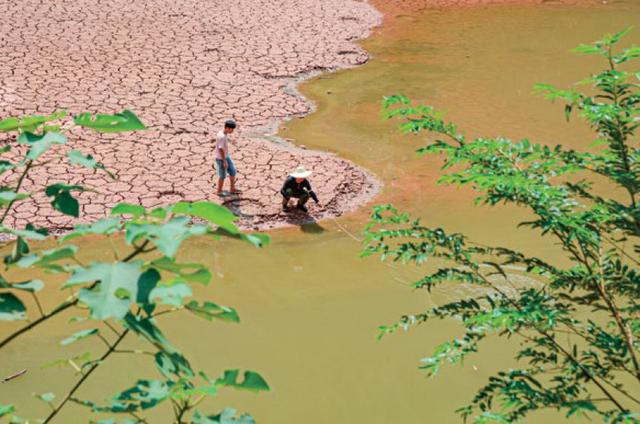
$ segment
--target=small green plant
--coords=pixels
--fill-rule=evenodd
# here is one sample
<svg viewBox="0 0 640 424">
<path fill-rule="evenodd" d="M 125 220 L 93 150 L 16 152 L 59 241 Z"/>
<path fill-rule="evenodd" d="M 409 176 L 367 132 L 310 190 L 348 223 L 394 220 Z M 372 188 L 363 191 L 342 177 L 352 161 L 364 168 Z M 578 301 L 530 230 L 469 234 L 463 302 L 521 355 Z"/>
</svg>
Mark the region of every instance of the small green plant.
<svg viewBox="0 0 640 424">
<path fill-rule="evenodd" d="M 535 88 L 552 100 L 564 100 L 567 120 L 576 110 L 595 130 L 598 148 L 581 151 L 535 144 L 527 140 L 515 142 L 502 138 L 480 138 L 470 141 L 440 113 L 428 106 L 415 106 L 403 95 L 385 99 L 386 117 L 402 117 L 401 131 L 415 133 L 426 131 L 437 137 L 418 153 L 444 157 L 446 174 L 439 179 L 441 183 L 471 187 L 480 193 L 477 202 L 493 206 L 508 202 L 528 209 L 535 218 L 520 224 L 556 238 L 572 265 L 564 267 L 508 248 L 475 244 L 464 235 L 426 226 L 389 205 L 377 207 L 366 230 L 366 247 L 362 255 L 380 254 L 382 258 L 418 264 L 433 263 L 435 268 L 413 286 L 427 291 L 452 285 L 478 286 L 474 294 L 416 314 L 406 315 L 396 324 L 381 327 L 381 335 L 436 319 L 460 320 L 465 334 L 439 346 L 420 366 L 432 377 L 446 363 L 462 363 L 466 356 L 479 350 L 482 341 L 493 334 L 519 344 L 515 358 L 520 368 L 499 371 L 479 390 L 469 405 L 458 410 L 462 417 L 478 423 L 516 421 L 536 410 L 554 408 L 568 415 L 595 415 L 610 423 L 640 423 L 640 280 L 639 263 L 640 238 L 640 151 L 634 137 L 640 123 L 640 72 L 625 71 L 640 55 L 640 48 L 633 47 L 613 52 L 624 32 L 576 49 L 578 53 L 603 56 L 608 68 L 582 81 L 589 93 L 540 85 Z M 528 283 L 513 277 L 520 273 L 531 277 Z M 594 180 L 607 187 L 606 191 L 594 188 Z M 616 190 L 625 194 L 614 198 Z"/>
<path fill-rule="evenodd" d="M 268 237 L 260 234 L 244 234 L 234 224 L 235 216 L 224 207 L 208 202 L 181 202 L 147 211 L 143 206 L 123 203 L 113 207 L 110 216 L 89 224 L 76 225 L 72 231 L 54 241 L 55 247 L 48 249 L 38 248 L 39 243 L 52 238 L 46 229 L 29 224 L 22 228 L 6 227 L 5 222 L 15 205 L 29 198 L 33 193 L 23 191 L 23 183 L 33 169 L 46 161 L 63 160 L 56 152 L 57 146 L 67 142 L 61 121 L 67 118 L 66 112 L 57 112 L 50 115 L 9 118 L 0 121 L 0 132 L 15 132 L 18 145 L 26 146 L 24 157 L 19 160 L 6 159 L 13 146 L 7 143 L 1 150 L 0 170 L 4 183 L 0 190 L 0 233 L 12 238 L 12 251 L 4 257 L 5 273 L 0 276 L 0 321 L 27 321 L 26 325 L 16 328 L 0 341 L 0 351 L 27 332 L 71 309 L 75 309 L 75 318 L 68 323 L 70 335 L 59 343 L 66 346 L 94 337 L 104 342 L 104 350 L 53 360 L 44 366 L 66 366 L 78 376 L 76 383 L 62 397 L 49 392 L 37 396 L 51 407 L 49 415 L 35 422 L 50 423 L 70 401 L 85 406 L 95 412 L 127 415 L 127 423 L 147 423 L 144 415 L 147 410 L 165 404 L 172 406 L 174 423 L 254 423 L 247 414 L 235 419 L 235 410 L 227 409 L 216 415 L 206 415 L 198 409 L 202 402 L 225 387 L 255 391 L 270 390 L 261 375 L 250 371 L 228 370 L 216 379 L 193 369 L 187 357 L 165 337 L 157 319 L 161 315 L 187 313 L 211 321 L 240 322 L 235 309 L 212 302 L 192 299 L 192 284 L 210 284 L 211 274 L 204 264 L 182 263 L 175 259 L 183 242 L 194 236 L 236 238 L 260 247 L 268 242 Z M 113 355 L 131 355 L 134 360 L 149 358 L 157 367 L 159 378 L 149 380 L 137 375 L 131 387 L 122 390 L 105 403 L 80 398 L 80 388 Z M 144 125 L 131 111 L 113 115 L 84 113 L 73 117 L 73 124 L 101 132 L 143 131 Z M 32 270 L 45 275 L 62 275 L 65 281 L 61 289 L 69 292 L 68 298 L 49 311 L 42 308 L 38 293 L 46 283 L 40 280 L 8 281 L 12 269 Z M 129 251 L 121 252 L 114 247 L 101 261 L 82 263 L 80 250 L 71 241 L 91 234 L 110 238 L 121 232 Z M 56 183 L 43 188 L 55 210 L 74 217 L 79 217 L 79 203 L 72 193 L 84 191 L 86 187 Z M 117 178 L 92 156 L 72 150 L 65 155 L 70 165 L 88 167 Z M 120 346 L 129 335 L 136 335 L 148 345 L 148 349 L 126 350 Z M 0 417 L 9 417 L 12 423 L 32 422 L 16 416 L 13 404 L 0 405 Z M 25 296 L 33 299 L 35 307 L 30 310 L 25 306 Z M 114 423 L 115 419 L 102 419 L 94 422 L 103 424 Z"/>
</svg>

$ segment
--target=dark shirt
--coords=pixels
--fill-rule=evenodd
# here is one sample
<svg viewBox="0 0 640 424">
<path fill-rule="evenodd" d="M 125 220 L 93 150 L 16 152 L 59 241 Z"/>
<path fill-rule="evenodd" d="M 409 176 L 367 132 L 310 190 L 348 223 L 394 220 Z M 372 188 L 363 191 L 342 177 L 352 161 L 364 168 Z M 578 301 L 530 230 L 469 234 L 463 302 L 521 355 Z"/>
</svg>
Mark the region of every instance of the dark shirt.
<svg viewBox="0 0 640 424">
<path fill-rule="evenodd" d="M 298 183 L 294 177 L 288 176 L 285 181 L 280 192 L 285 197 L 293 196 L 298 197 L 305 195 L 309 195 L 314 201 L 318 202 L 317 197 L 313 191 L 309 182 L 306 178 L 302 182 Z M 287 190 L 291 190 L 291 194 L 287 194 Z"/>
</svg>

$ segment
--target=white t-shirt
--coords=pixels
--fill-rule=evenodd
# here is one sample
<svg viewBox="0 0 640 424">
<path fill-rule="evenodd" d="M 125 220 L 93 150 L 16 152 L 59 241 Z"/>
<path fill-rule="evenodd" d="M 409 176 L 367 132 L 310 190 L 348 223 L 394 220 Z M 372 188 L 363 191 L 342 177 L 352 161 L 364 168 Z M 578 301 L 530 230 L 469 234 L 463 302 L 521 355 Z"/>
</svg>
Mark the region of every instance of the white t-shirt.
<svg viewBox="0 0 640 424">
<path fill-rule="evenodd" d="M 223 131 L 219 131 L 216 137 L 215 149 L 216 151 L 215 155 L 216 159 L 224 160 L 225 159 L 220 151 L 222 148 L 229 156 L 228 144 L 229 146 L 229 138 Z"/>
</svg>

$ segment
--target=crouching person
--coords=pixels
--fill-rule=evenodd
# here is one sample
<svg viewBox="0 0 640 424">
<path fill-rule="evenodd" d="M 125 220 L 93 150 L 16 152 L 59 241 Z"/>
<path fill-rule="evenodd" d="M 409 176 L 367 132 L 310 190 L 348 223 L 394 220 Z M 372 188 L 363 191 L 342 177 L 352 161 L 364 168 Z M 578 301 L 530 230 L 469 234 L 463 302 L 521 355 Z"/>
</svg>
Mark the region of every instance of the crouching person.
<svg viewBox="0 0 640 424">
<path fill-rule="evenodd" d="M 320 203 L 316 195 L 312 190 L 311 186 L 307 178 L 313 173 L 305 169 L 304 167 L 300 166 L 287 177 L 280 192 L 283 197 L 283 211 L 287 212 L 290 211 L 289 202 L 291 198 L 296 198 L 297 200 L 296 208 L 306 213 L 308 210 L 305 205 L 311 197 L 316 203 Z"/>
</svg>

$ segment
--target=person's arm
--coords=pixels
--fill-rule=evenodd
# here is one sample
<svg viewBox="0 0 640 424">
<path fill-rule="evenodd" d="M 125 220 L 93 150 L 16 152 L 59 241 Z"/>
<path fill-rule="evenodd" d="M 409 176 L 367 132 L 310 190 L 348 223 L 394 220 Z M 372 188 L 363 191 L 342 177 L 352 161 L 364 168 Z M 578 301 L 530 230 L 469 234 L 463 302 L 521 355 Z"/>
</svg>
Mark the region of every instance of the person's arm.
<svg viewBox="0 0 640 424">
<path fill-rule="evenodd" d="M 307 180 L 306 179 L 303 185 L 304 187 L 308 192 L 310 196 L 315 202 L 315 203 L 319 203 L 319 200 L 317 196 L 314 191 L 313 191 L 309 181 Z"/>
<path fill-rule="evenodd" d="M 317 196 L 314 191 L 309 191 L 309 194 L 311 198 L 315 201 L 315 203 L 319 204 L 319 200 Z"/>
<path fill-rule="evenodd" d="M 285 180 L 281 189 L 280 192 L 284 197 L 287 197 L 286 192 L 287 188 L 289 188 L 288 186 L 290 183 L 290 178 L 287 177 Z"/>
</svg>

